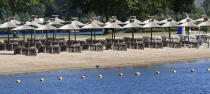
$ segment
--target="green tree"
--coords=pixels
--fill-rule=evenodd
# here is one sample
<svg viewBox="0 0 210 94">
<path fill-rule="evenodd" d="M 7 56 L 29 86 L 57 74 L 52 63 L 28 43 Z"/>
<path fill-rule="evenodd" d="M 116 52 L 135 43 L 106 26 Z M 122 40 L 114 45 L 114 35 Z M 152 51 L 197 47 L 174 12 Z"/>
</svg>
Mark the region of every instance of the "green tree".
<svg viewBox="0 0 210 94">
<path fill-rule="evenodd" d="M 35 5 L 42 4 L 46 4 L 53 1 L 54 0 L 3 0 L 0 5 L 3 7 L 4 7 L 4 9 L 11 11 L 13 16 L 15 16 L 17 11 L 19 10 L 17 9 L 23 8 L 27 8 L 25 7 Z"/>
<path fill-rule="evenodd" d="M 204 0 L 202 4 L 202 8 L 203 8 L 206 14 L 209 14 L 210 6 L 209 8 L 210 4 L 210 0 Z"/>
<path fill-rule="evenodd" d="M 176 15 L 176 19 L 178 20 L 178 14 L 182 14 L 182 15 L 186 13 L 190 13 L 191 11 L 194 7 L 194 0 L 169 0 L 169 8 L 174 11 Z"/>
</svg>

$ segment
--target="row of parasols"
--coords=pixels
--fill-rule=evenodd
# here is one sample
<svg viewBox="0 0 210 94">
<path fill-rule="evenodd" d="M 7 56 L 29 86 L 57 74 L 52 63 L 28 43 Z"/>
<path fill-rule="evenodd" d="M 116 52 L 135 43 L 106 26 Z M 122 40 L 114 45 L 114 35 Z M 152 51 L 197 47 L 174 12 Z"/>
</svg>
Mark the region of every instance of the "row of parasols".
<svg viewBox="0 0 210 94">
<path fill-rule="evenodd" d="M 162 27 L 169 28 L 169 37 L 171 40 L 171 28 L 178 27 L 186 27 L 189 29 L 192 27 L 196 27 L 201 26 L 206 28 L 206 27 L 210 26 L 210 21 L 207 16 L 203 16 L 202 18 L 195 20 L 193 20 L 188 16 L 184 19 L 179 22 L 174 21 L 169 15 L 166 20 L 161 21 L 157 21 L 153 16 L 149 16 L 149 19 L 143 22 L 137 20 L 135 16 L 131 16 L 129 20 L 124 23 L 118 20 L 117 20 L 115 16 L 111 17 L 107 23 L 103 23 L 97 20 L 95 17 L 91 18 L 87 24 L 83 24 L 82 22 L 79 22 L 77 18 L 73 18 L 72 21 L 64 21 L 60 19 L 59 19 L 57 15 L 53 15 L 53 16 L 48 22 L 44 22 L 41 20 L 36 16 L 32 16 L 32 18 L 28 21 L 24 23 L 22 23 L 14 18 L 9 18 L 8 22 L 6 22 L 2 24 L 0 24 L 0 28 L 7 28 L 8 30 L 8 42 L 10 42 L 10 30 L 17 31 L 24 31 L 23 34 L 23 40 L 25 40 L 25 31 L 31 30 L 31 42 L 32 40 L 32 33 L 34 33 L 34 41 L 36 37 L 36 31 L 46 31 L 46 39 L 48 39 L 48 33 L 49 31 L 53 31 L 53 40 L 56 39 L 56 31 L 59 30 L 64 30 L 69 32 L 69 41 L 70 39 L 70 32 L 74 32 L 75 37 L 75 42 L 76 40 L 76 34 L 75 32 L 77 32 L 82 29 L 89 30 L 90 30 L 91 34 L 91 41 L 93 41 L 93 32 L 94 34 L 94 41 L 96 38 L 95 34 L 96 30 L 105 29 L 112 29 L 112 40 L 115 39 L 115 35 L 116 31 L 120 29 L 131 28 L 132 30 L 132 38 L 134 38 L 134 30 L 138 28 L 150 28 L 151 30 L 151 43 L 152 41 L 152 36 L 153 28 L 158 28 Z M 188 32 L 188 42 L 189 40 L 189 30 Z"/>
</svg>

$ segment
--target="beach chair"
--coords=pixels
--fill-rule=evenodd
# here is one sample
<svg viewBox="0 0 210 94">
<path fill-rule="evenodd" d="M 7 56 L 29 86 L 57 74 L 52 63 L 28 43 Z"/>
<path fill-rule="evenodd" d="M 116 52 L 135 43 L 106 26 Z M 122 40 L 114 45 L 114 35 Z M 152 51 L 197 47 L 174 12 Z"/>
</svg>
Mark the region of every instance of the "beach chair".
<svg viewBox="0 0 210 94">
<path fill-rule="evenodd" d="M 119 45 L 121 44 L 117 43 L 114 43 L 112 46 L 112 50 L 120 51 L 119 50 Z"/>
<path fill-rule="evenodd" d="M 123 43 L 120 43 L 119 47 L 119 51 L 127 51 L 127 44 L 125 42 L 121 42 Z"/>
<path fill-rule="evenodd" d="M 31 42 L 30 44 L 30 42 L 25 42 L 24 45 L 24 47 L 30 47 Z"/>
<path fill-rule="evenodd" d="M 119 43 L 119 39 L 113 39 L 113 43 Z"/>
<path fill-rule="evenodd" d="M 9 45 L 7 42 L 6 47 L 7 51 L 13 51 L 13 43 L 9 43 Z"/>
<path fill-rule="evenodd" d="M 69 45 L 68 48 L 68 52 L 70 53 L 74 53 L 74 45 Z"/>
<path fill-rule="evenodd" d="M 199 48 L 200 47 L 199 42 L 195 41 L 193 41 L 192 44 L 192 48 Z"/>
<path fill-rule="evenodd" d="M 80 44 L 80 41 L 73 41 L 73 45 Z"/>
<path fill-rule="evenodd" d="M 22 46 L 24 45 L 25 41 L 23 40 L 19 41 L 18 40 L 18 44 Z"/>
<path fill-rule="evenodd" d="M 18 43 L 19 40 L 10 40 L 11 43 Z"/>
<path fill-rule="evenodd" d="M 81 44 L 81 49 L 84 51 L 90 50 L 89 49 L 90 44 L 86 43 L 82 44 L 84 43 Z"/>
<path fill-rule="evenodd" d="M 36 48 L 39 50 L 42 44 L 43 43 L 40 42 L 36 43 Z"/>
<path fill-rule="evenodd" d="M 85 42 L 87 41 L 80 41 L 79 44 L 81 45 L 81 49 L 84 50 L 89 50 L 89 45 L 91 44 L 87 43 Z"/>
<path fill-rule="evenodd" d="M 119 39 L 119 43 L 124 43 L 126 41 L 123 39 Z"/>
<path fill-rule="evenodd" d="M 46 53 L 51 53 L 52 55 L 53 51 L 53 46 L 46 46 Z"/>
<path fill-rule="evenodd" d="M 81 45 L 79 44 L 75 44 L 74 47 L 74 52 L 77 53 L 81 53 Z"/>
<path fill-rule="evenodd" d="M 13 49 L 14 49 L 19 46 L 21 46 L 17 43 L 13 43 Z"/>
<path fill-rule="evenodd" d="M 56 45 L 52 46 L 52 52 L 50 53 L 55 54 L 60 54 L 60 46 L 59 45 Z"/>
<path fill-rule="evenodd" d="M 1 41 L 0 46 L 0 50 L 6 50 L 6 43 L 2 43 Z"/>
<path fill-rule="evenodd" d="M 154 36 L 152 39 L 152 44 L 151 41 L 151 37 L 149 37 L 149 39 L 150 43 L 149 41 L 150 45 L 149 47 L 152 48 L 156 48 L 157 46 L 156 38 Z"/>
<path fill-rule="evenodd" d="M 38 51 L 36 47 L 31 47 L 27 50 L 29 50 L 29 55 L 27 56 L 37 56 L 37 53 Z"/>
<path fill-rule="evenodd" d="M 59 42 L 55 40 L 56 41 L 52 41 L 52 45 L 59 45 Z"/>
<path fill-rule="evenodd" d="M 40 47 L 38 49 L 38 53 L 46 53 L 46 46 L 44 45 L 40 45 Z"/>
<path fill-rule="evenodd" d="M 22 47 L 20 46 L 16 47 L 14 50 L 14 54 L 17 55 L 22 55 Z"/>
<path fill-rule="evenodd" d="M 104 44 L 98 43 L 97 43 L 96 46 L 96 51 L 99 52 L 103 52 L 103 48 L 104 50 L 103 45 Z"/>
<path fill-rule="evenodd" d="M 23 47 L 22 50 L 22 55 L 30 56 L 29 55 L 29 48 L 27 48 Z"/>
<path fill-rule="evenodd" d="M 63 52 L 69 51 L 68 50 L 68 45 L 66 44 L 62 44 L 64 45 L 60 45 L 60 51 Z"/>
<path fill-rule="evenodd" d="M 131 41 L 129 37 L 124 37 L 123 39 L 125 43 L 127 46 L 127 48 L 130 48 L 131 46 Z"/>
<path fill-rule="evenodd" d="M 49 40 L 46 42 L 46 46 L 52 46 L 52 42 L 53 41 Z"/>
<path fill-rule="evenodd" d="M 169 44 L 170 40 L 168 36 L 161 36 L 163 44 L 163 47 L 169 47 Z"/>
<path fill-rule="evenodd" d="M 110 38 L 106 38 L 104 42 L 105 49 L 108 50 L 112 49 L 112 39 Z"/>
<path fill-rule="evenodd" d="M 95 44 L 100 43 L 100 40 L 93 40 L 93 44 Z"/>
<path fill-rule="evenodd" d="M 92 44 L 91 46 L 90 44 L 89 50 L 92 51 L 96 51 L 96 44 Z"/>
<path fill-rule="evenodd" d="M 66 44 L 69 45 L 73 45 L 73 41 L 71 40 L 67 40 Z"/>
<path fill-rule="evenodd" d="M 138 41 L 137 44 L 137 49 L 145 50 L 144 49 L 144 42 L 142 41 Z"/>
<path fill-rule="evenodd" d="M 174 44 L 173 48 L 181 48 L 182 47 L 182 43 L 179 41 L 175 41 L 173 42 Z"/>
<path fill-rule="evenodd" d="M 133 49 L 137 49 L 138 44 L 134 42 L 132 42 L 131 45 L 131 47 L 129 48 Z"/>
<path fill-rule="evenodd" d="M 145 48 L 150 48 L 151 42 L 150 37 L 146 36 L 143 36 L 144 44 L 145 44 Z"/>
</svg>

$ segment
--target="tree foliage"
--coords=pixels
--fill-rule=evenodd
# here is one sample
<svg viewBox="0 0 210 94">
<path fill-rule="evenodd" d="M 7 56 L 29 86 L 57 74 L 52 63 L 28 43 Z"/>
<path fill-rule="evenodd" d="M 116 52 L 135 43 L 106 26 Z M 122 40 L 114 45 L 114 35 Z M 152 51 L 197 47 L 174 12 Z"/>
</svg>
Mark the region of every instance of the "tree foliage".
<svg viewBox="0 0 210 94">
<path fill-rule="evenodd" d="M 138 19 L 143 20 L 147 18 L 147 16 L 151 15 L 155 16 L 160 19 L 164 18 L 168 15 L 177 15 L 174 17 L 178 18 L 182 18 L 185 13 L 188 13 L 195 16 L 192 17 L 198 17 L 196 16 L 201 14 L 199 13 L 204 13 L 202 12 L 197 11 L 202 9 L 196 9 L 194 6 L 194 0 L 1 0 L 0 5 L 0 19 L 4 19 L 5 17 L 12 16 L 16 16 L 20 18 L 26 17 L 32 15 L 38 15 L 42 17 L 51 17 L 51 15 L 55 14 L 59 15 L 65 19 L 69 19 L 74 16 L 83 17 L 82 20 L 88 20 L 87 16 L 88 17 L 93 16 L 93 15 L 108 20 L 109 17 L 113 16 L 117 16 L 118 18 L 119 19 L 123 21 L 127 20 L 129 16 L 133 15 L 137 16 Z M 205 9 L 209 9 L 210 0 L 205 0 L 203 5 Z"/>
</svg>

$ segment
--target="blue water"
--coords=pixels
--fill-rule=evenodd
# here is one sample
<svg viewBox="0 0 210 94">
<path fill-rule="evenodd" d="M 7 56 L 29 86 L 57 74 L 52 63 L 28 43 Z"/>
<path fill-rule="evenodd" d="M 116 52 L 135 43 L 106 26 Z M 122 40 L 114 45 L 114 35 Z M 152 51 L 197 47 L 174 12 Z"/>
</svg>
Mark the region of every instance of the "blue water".
<svg viewBox="0 0 210 94">
<path fill-rule="evenodd" d="M 51 72 L 31 74 L 9 75 L 0 76 L 0 94 L 210 94 L 210 72 L 206 71 L 207 68 L 210 67 L 210 60 L 199 60 L 201 61 L 187 62 L 180 62 L 177 64 L 169 64 L 151 67 L 141 68 L 114 69 L 98 70 L 87 70 L 67 71 Z M 99 74 L 103 74 L 103 78 L 101 80 L 96 76 Z M 42 83 L 38 80 L 41 78 L 45 78 L 45 82 Z M 87 79 L 80 79 L 80 75 L 85 75 Z M 17 78 L 21 80 L 21 84 L 17 84 L 16 82 Z M 141 72 L 142 75 L 138 76 L 135 75 L 136 72 Z M 175 68 L 177 72 L 175 75 L 171 71 Z M 124 77 L 119 77 L 119 73 L 124 73 Z M 160 75 L 156 75 L 155 73 L 157 70 L 160 71 Z M 62 76 L 63 80 L 59 82 L 58 77 Z M 196 69 L 194 73 L 190 72 L 192 68 Z"/>
<path fill-rule="evenodd" d="M 83 31 L 79 32 L 75 32 L 76 35 L 91 35 L 91 32 L 86 31 Z M 68 35 L 69 33 L 67 32 L 56 32 L 56 35 Z M 100 35 L 102 35 L 106 33 L 103 31 L 96 31 L 95 34 Z M 45 32 L 43 33 L 37 32 L 36 34 L 37 36 L 41 36 L 44 35 L 45 37 L 46 33 Z M 8 37 L 8 34 L 0 34 L 0 37 Z M 20 33 L 15 35 L 19 36 L 17 37 L 24 36 L 22 35 L 24 34 Z M 29 32 L 24 35 L 26 36 L 31 36 L 30 32 Z M 120 33 L 125 33 L 125 30 L 121 30 L 121 31 L 118 32 Z M 51 36 L 54 34 L 51 32 L 49 32 L 48 35 Z M 73 35 L 74 35 L 74 32 L 71 32 L 70 34 Z M 14 36 L 12 35 L 14 34 L 10 34 L 10 37 Z"/>
</svg>

